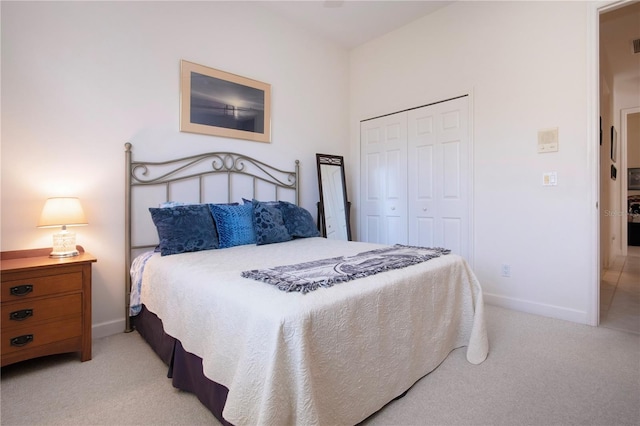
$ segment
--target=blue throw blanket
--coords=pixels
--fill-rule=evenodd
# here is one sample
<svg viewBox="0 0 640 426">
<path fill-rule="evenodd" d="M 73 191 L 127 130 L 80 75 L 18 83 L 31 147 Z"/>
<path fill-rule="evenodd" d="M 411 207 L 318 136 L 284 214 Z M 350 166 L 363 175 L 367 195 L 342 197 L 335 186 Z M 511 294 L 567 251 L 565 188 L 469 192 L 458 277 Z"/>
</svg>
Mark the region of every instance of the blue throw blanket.
<svg viewBox="0 0 640 426">
<path fill-rule="evenodd" d="M 284 291 L 306 293 L 322 287 L 330 287 L 334 284 L 372 275 L 385 271 L 402 268 L 429 260 L 450 253 L 449 249 L 417 247 L 396 244 L 392 246 L 360 253 L 356 255 L 347 257 L 338 257 L 313 261 L 292 265 L 280 266 L 258 270 L 242 271 L 242 277 L 250 278 L 271 284 Z"/>
</svg>

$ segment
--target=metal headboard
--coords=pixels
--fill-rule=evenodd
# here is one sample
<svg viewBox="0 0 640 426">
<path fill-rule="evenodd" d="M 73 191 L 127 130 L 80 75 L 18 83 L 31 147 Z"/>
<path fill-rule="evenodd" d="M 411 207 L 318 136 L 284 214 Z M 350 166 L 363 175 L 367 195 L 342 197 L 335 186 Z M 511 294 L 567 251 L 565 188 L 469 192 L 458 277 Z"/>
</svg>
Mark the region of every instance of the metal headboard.
<svg viewBox="0 0 640 426">
<path fill-rule="evenodd" d="M 251 193 L 241 194 L 246 198 L 258 198 L 258 185 L 266 186 L 273 189 L 271 200 L 281 200 L 281 191 L 292 192 L 295 204 L 299 206 L 299 160 L 295 161 L 294 171 L 282 170 L 247 156 L 231 152 L 211 152 L 159 162 L 132 161 L 132 143 L 125 143 L 125 304 L 126 332 L 132 331 L 129 314 L 131 281 L 130 268 L 134 251 L 152 248 L 157 244 L 157 234 L 151 237 L 155 242 L 134 243 L 132 236 L 135 227 L 133 211 L 134 191 L 135 187 L 160 188 L 165 190 L 161 201 L 184 201 L 171 198 L 175 195 L 172 190 L 180 184 L 194 185 L 198 194 L 198 203 L 209 202 L 210 193 L 215 192 L 219 197 L 222 190 L 226 195 L 226 199 L 221 202 L 242 201 L 233 199 L 233 176 L 242 176 L 250 181 L 252 188 Z M 226 182 L 226 188 L 217 185 L 208 192 L 205 184 L 207 176 L 221 175 Z M 150 222 L 151 218 L 148 213 L 145 218 Z M 145 209 L 157 205 L 145 205 Z"/>
</svg>

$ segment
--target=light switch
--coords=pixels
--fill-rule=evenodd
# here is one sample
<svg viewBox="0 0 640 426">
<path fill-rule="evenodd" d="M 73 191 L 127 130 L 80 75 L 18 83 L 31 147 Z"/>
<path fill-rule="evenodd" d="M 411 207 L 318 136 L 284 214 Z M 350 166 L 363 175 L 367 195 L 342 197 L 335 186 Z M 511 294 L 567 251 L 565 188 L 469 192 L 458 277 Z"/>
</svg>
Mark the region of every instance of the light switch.
<svg viewBox="0 0 640 426">
<path fill-rule="evenodd" d="M 544 173 L 543 174 L 543 186 L 557 186 L 557 172 L 546 172 Z"/>
<path fill-rule="evenodd" d="M 538 133 L 538 153 L 557 152 L 559 143 L 558 138 L 558 127 L 553 129 L 541 130 Z"/>
</svg>

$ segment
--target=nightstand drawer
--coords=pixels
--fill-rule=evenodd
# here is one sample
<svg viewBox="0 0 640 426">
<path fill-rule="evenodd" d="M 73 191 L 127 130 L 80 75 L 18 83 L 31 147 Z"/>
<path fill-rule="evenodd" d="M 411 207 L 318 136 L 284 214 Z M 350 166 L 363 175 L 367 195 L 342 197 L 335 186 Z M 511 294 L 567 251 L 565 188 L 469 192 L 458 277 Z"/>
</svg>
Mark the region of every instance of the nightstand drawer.
<svg viewBox="0 0 640 426">
<path fill-rule="evenodd" d="M 17 274 L 10 274 L 2 279 L 1 302 L 7 302 L 21 300 L 50 295 L 82 290 L 82 270 L 80 269 L 76 272 L 71 272 L 46 275 L 34 274 L 31 276 L 26 275 L 20 276 Z"/>
<path fill-rule="evenodd" d="M 80 314 L 74 318 L 70 318 L 65 320 L 39 324 L 31 326 L 16 327 L 7 332 L 3 330 L 2 335 L 1 351 L 3 356 L 25 350 L 35 350 L 37 347 L 73 338 L 82 336 L 82 318 Z"/>
<path fill-rule="evenodd" d="M 13 329 L 43 322 L 54 321 L 62 318 L 79 316 L 82 312 L 82 297 L 80 293 L 57 297 L 53 297 L 27 300 L 2 304 L 0 320 L 2 327 L 2 333 L 9 333 Z"/>
</svg>

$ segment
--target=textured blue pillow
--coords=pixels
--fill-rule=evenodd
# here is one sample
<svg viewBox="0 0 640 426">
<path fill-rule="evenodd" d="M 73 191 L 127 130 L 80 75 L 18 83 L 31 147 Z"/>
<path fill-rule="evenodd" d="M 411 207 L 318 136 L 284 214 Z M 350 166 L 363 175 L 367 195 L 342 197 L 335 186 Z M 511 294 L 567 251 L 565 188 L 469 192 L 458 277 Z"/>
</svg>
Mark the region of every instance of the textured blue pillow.
<svg viewBox="0 0 640 426">
<path fill-rule="evenodd" d="M 256 244 L 261 245 L 288 241 L 292 239 L 284 223 L 283 215 L 276 203 L 262 202 L 252 199 L 253 215 L 253 222 L 256 235 Z"/>
<path fill-rule="evenodd" d="M 169 208 L 148 208 L 158 232 L 161 256 L 212 249 L 218 248 L 218 240 L 212 216 L 207 204 L 178 206 Z"/>
<path fill-rule="evenodd" d="M 299 238 L 316 237 L 321 236 L 311 214 L 305 209 L 288 202 L 280 201 L 278 207 L 282 211 L 283 215 L 284 223 L 290 235 L 295 238 Z"/>
<path fill-rule="evenodd" d="M 253 204 L 232 205 L 210 204 L 209 207 L 214 219 L 217 228 L 220 248 L 226 248 L 241 245 L 252 244 L 256 244 L 256 236 L 253 224 Z"/>
</svg>

